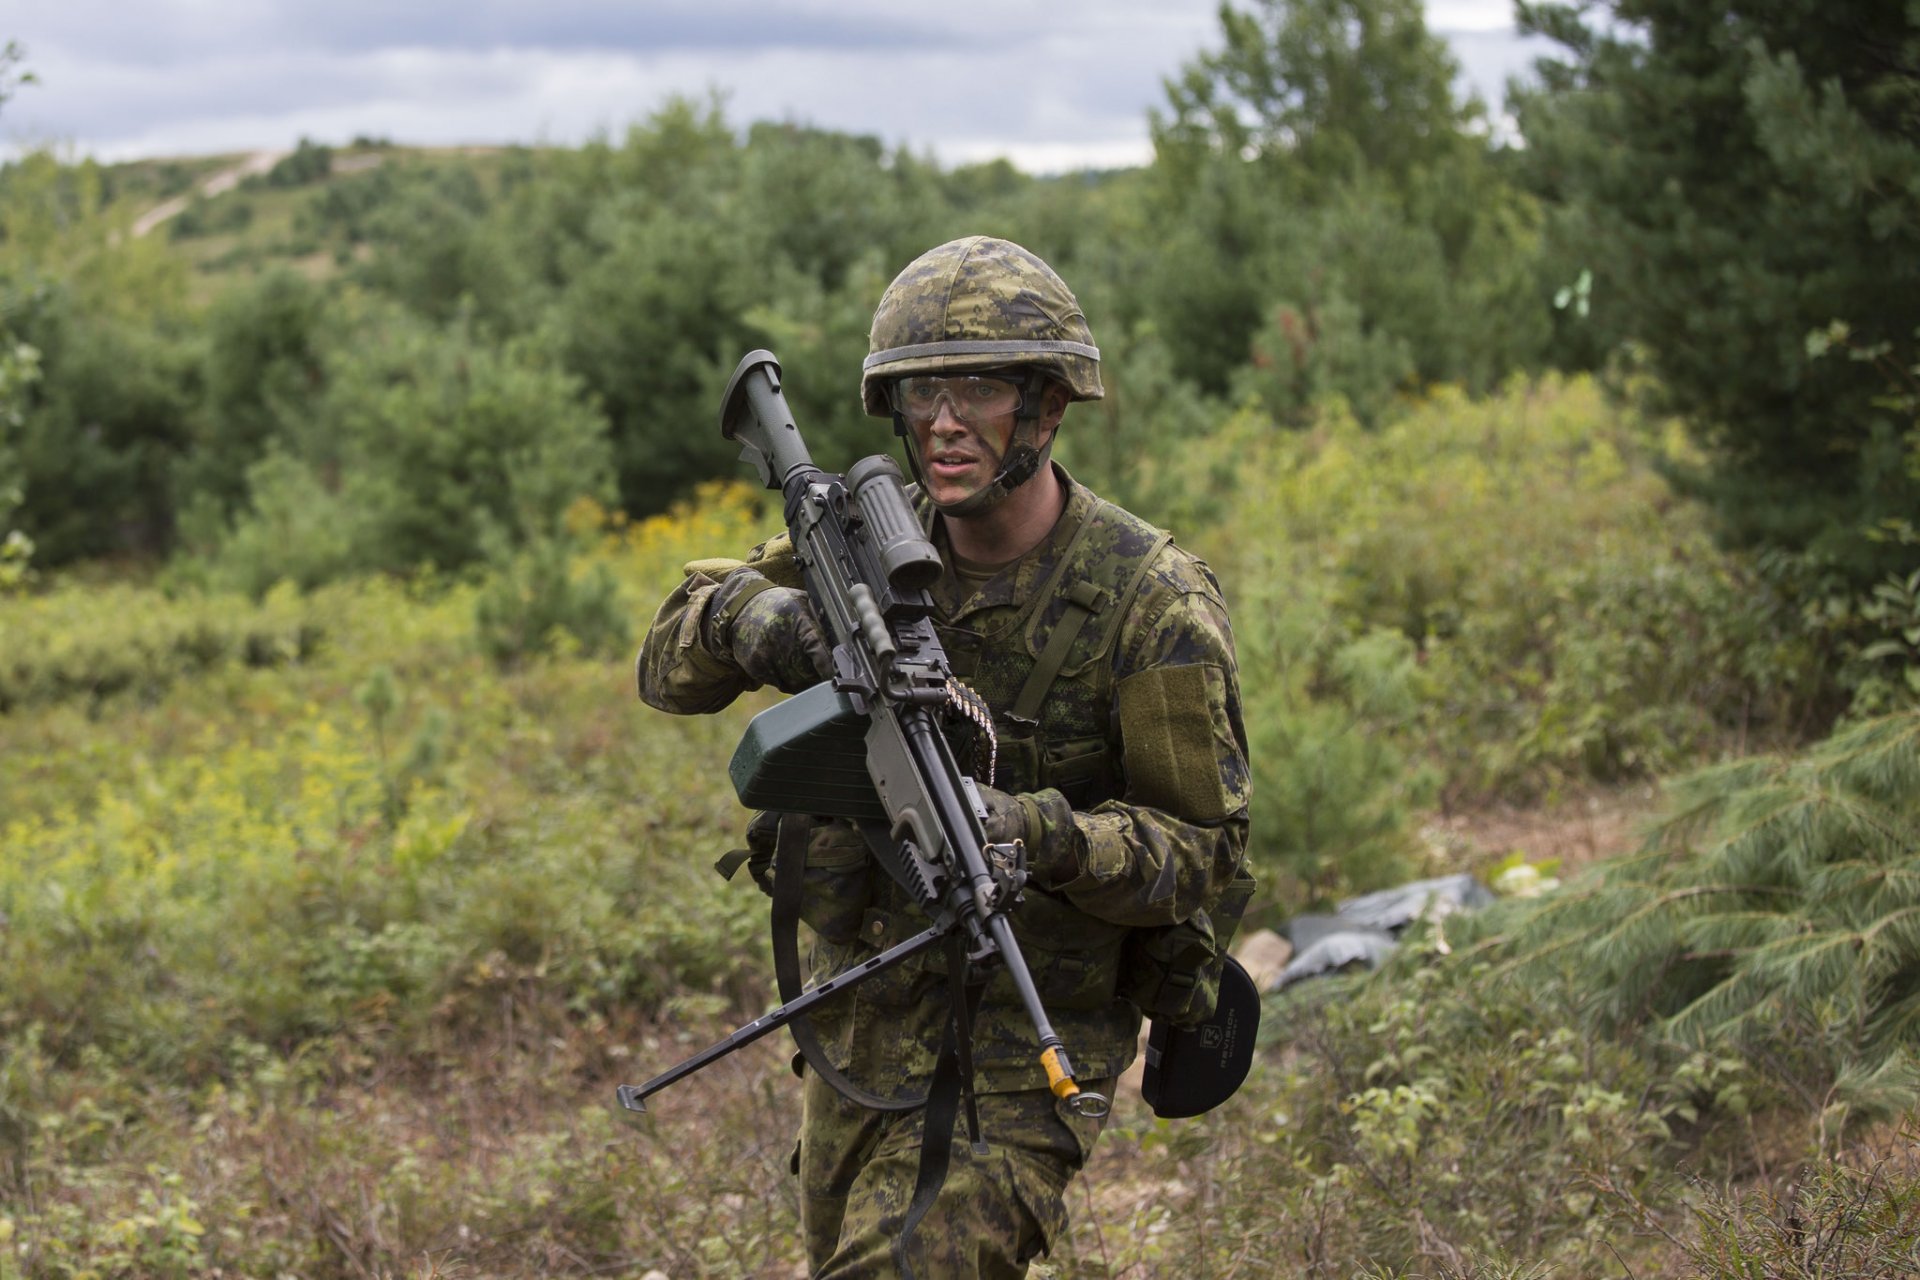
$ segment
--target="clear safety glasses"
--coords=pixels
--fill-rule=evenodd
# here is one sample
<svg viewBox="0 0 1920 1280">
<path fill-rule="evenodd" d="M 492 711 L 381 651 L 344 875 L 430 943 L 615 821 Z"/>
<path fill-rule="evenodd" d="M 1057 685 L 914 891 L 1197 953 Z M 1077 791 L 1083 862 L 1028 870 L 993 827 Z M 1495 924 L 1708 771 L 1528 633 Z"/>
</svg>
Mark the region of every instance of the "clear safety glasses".
<svg viewBox="0 0 1920 1280">
<path fill-rule="evenodd" d="M 923 427 L 935 421 L 943 400 L 957 421 L 970 426 L 1001 415 L 1016 412 L 1024 406 L 1023 386 L 1018 382 L 989 375 L 939 376 L 916 376 L 897 379 L 891 385 L 891 397 L 894 408 L 911 424 Z"/>
</svg>

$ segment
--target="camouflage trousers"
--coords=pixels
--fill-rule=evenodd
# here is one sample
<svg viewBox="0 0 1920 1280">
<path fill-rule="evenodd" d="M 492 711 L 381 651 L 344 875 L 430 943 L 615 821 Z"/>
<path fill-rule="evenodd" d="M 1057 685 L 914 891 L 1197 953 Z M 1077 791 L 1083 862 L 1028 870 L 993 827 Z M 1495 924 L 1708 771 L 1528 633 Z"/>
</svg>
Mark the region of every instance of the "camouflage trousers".
<svg viewBox="0 0 1920 1280">
<path fill-rule="evenodd" d="M 1100 1123 L 1071 1116 L 1046 1089 L 979 1096 L 981 1128 L 989 1153 L 975 1156 L 966 1139 L 964 1119 L 957 1121 L 948 1176 L 909 1244 L 907 1259 L 917 1280 L 1026 1276 L 1029 1262 L 1063 1237 L 1067 1219 L 1064 1191 L 1083 1165 L 1099 1132 Z M 901 1275 L 892 1252 L 911 1202 L 920 1162 L 925 1112 L 879 1113 L 850 1103 L 812 1072 L 807 1073 L 797 1165 L 802 1187 L 803 1228 L 813 1280 L 874 1280 Z M 1111 1079 L 1087 1086 L 1110 1097 Z"/>
</svg>

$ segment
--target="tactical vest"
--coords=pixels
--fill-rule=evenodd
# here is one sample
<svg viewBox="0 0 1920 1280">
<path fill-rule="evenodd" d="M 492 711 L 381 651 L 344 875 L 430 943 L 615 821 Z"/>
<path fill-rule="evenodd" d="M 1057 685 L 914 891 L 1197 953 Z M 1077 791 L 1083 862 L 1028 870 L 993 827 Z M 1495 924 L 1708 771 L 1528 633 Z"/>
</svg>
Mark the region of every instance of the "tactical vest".
<svg viewBox="0 0 1920 1280">
<path fill-rule="evenodd" d="M 995 622 L 982 631 L 936 618 L 936 627 L 954 673 L 987 701 L 998 738 L 991 784 L 1012 794 L 1056 787 L 1077 811 L 1123 796 L 1126 786 L 1115 706 L 1115 647 L 1152 566 L 1166 551 L 1172 536 L 1106 501 L 1096 499 L 1052 571 L 1016 612 L 990 608 Z M 1101 920 L 1048 893 L 1027 892 L 1010 915 L 1042 999 L 1083 1067 L 1096 1076 L 1116 1073 L 1133 1054 L 1138 1013 L 1181 1020 L 1212 1006 L 1221 953 L 1251 889 L 1251 879 L 1230 889 L 1219 908 L 1183 925 L 1141 930 Z M 806 895 L 801 914 L 816 935 L 813 963 L 815 981 L 844 970 L 925 926 L 918 910 L 867 855 L 850 828 L 837 843 L 829 830 L 818 833 L 806 860 Z M 997 1016 L 995 1008 L 1018 1008 L 1005 974 L 996 971 L 988 983 L 974 1043 L 976 1069 L 992 1089 L 1033 1074 L 1030 1027 L 1020 1018 Z M 891 1027 L 901 1026 L 908 1010 L 927 1006 L 946 973 L 935 952 L 862 983 L 855 1001 Z M 842 1026 L 835 1036 L 870 1083 L 930 1070 L 934 1044 L 894 1045 L 854 1014 L 861 1026 Z M 987 743 L 955 730 L 952 737 L 962 765 L 987 782 Z"/>
<path fill-rule="evenodd" d="M 1171 537 L 1111 503 L 1097 499 L 1051 574 L 1019 613 L 987 632 L 952 624 L 935 624 L 956 675 L 984 698 L 992 710 L 998 745 L 990 784 L 1012 794 L 1056 787 L 1076 810 L 1122 795 L 1125 783 L 1115 751 L 1119 730 L 1113 719 L 1114 647 L 1151 564 L 1171 542 Z M 1120 530 L 1149 545 L 1145 555 L 1121 556 L 1109 553 Z"/>
</svg>

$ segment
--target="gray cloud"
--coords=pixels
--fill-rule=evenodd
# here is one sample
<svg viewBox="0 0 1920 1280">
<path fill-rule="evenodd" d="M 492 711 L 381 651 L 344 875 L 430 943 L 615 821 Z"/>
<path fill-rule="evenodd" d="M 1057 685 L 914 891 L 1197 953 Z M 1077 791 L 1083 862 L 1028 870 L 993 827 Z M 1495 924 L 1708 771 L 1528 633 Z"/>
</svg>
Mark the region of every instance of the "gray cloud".
<svg viewBox="0 0 1920 1280">
<path fill-rule="evenodd" d="M 0 24 L 0 37 L 20 39 L 41 81 L 6 105 L 0 137 L 15 146 L 64 142 L 107 158 L 289 146 L 302 134 L 333 142 L 368 133 L 423 144 L 518 141 L 569 143 L 643 119 L 672 95 L 726 94 L 728 120 L 784 119 L 872 135 L 953 161 L 1007 154 L 1024 167 L 1046 170 L 1143 162 L 1149 155 L 1146 112 L 1164 100 L 1162 80 L 1218 37 L 1214 0 L 1061 0 L 1037 9 L 1026 0 L 977 0 L 970 8 L 906 6 L 887 0 L 658 0 L 646 4 L 591 0 L 426 0 L 422 3 L 206 0 L 14 0 Z M 1453 37 L 1469 75 L 1496 104 L 1509 33 L 1474 29 Z M 1485 19 L 1493 0 L 1430 0 L 1467 27 Z"/>
</svg>

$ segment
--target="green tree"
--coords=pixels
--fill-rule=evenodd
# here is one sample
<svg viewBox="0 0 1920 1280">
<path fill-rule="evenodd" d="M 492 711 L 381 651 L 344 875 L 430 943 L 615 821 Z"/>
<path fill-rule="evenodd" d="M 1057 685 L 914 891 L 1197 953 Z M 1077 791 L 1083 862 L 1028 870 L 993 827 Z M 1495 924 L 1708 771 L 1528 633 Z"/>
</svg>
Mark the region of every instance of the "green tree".
<svg viewBox="0 0 1920 1280">
<path fill-rule="evenodd" d="M 1298 203 L 1309 203 L 1341 182 L 1369 172 L 1402 181 L 1470 145 L 1464 131 L 1481 113 L 1477 103 L 1459 103 L 1452 87 L 1459 70 L 1443 42 L 1426 31 L 1420 0 L 1257 0 L 1257 7 L 1245 12 L 1221 6 L 1224 48 L 1197 58 L 1168 88 L 1172 115 L 1157 122 L 1157 140 L 1165 144 L 1203 143 L 1211 150 L 1253 157 L 1298 183 Z"/>
<path fill-rule="evenodd" d="M 1497 947 L 1525 981 L 1540 982 L 1556 969 L 1572 976 L 1581 1005 L 1608 1030 L 1652 1020 L 1672 1038 L 1739 1053 L 1819 1100 L 1821 1129 L 1836 1131 L 1851 1119 L 1907 1111 L 1920 1095 L 1914 1048 L 1920 1029 L 1920 870 L 1913 855 L 1920 826 L 1920 713 L 1911 712 L 1859 724 L 1794 758 L 1755 757 L 1703 771 L 1675 783 L 1670 814 L 1639 854 L 1609 862 L 1520 918 L 1496 918 L 1469 931 L 1500 931 Z"/>
<path fill-rule="evenodd" d="M 1521 26 L 1560 42 L 1562 55 L 1542 62 L 1543 86 L 1517 100 L 1531 182 L 1558 207 L 1560 238 L 1576 237 L 1592 268 L 1595 319 L 1641 343 L 1672 408 L 1686 416 L 1712 461 L 1691 483 L 1714 502 L 1734 540 L 1805 556 L 1859 587 L 1913 563 L 1914 548 L 1872 537 L 1882 522 L 1920 510 L 1920 473 L 1901 437 L 1912 425 L 1879 406 L 1885 379 L 1867 363 L 1810 359 L 1807 335 L 1837 319 L 1849 322 L 1857 341 L 1912 366 L 1920 315 L 1920 7 L 1908 4 L 1832 5 L 1802 0 L 1602 0 L 1596 4 L 1522 3 Z"/>
<path fill-rule="evenodd" d="M 248 499 L 208 560 L 212 578 L 258 594 L 283 579 L 309 587 L 345 573 L 370 570 L 460 569 L 563 534 L 565 510 L 577 498 L 609 499 L 611 476 L 605 421 L 549 345 L 528 337 L 494 344 L 460 322 L 437 327 L 385 300 L 348 299 L 328 322 L 320 392 L 306 417 L 284 426 L 246 473 Z"/>
<path fill-rule="evenodd" d="M 221 520 L 232 515 L 247 498 L 247 471 L 288 429 L 288 424 L 309 415 L 323 385 L 321 329 L 324 311 L 323 291 L 300 274 L 285 268 L 273 270 L 218 297 L 206 316 L 206 349 L 191 448 L 181 462 L 177 481 L 183 506 L 196 501 Z"/>
<path fill-rule="evenodd" d="M 1168 110 L 1155 115 L 1155 254 L 1145 265 L 1142 309 L 1165 336 L 1181 367 L 1209 391 L 1225 390 L 1251 355 L 1258 376 L 1244 386 L 1283 414 L 1327 393 L 1343 394 L 1370 418 L 1395 390 L 1412 381 L 1458 380 L 1480 389 L 1540 354 L 1547 326 L 1533 206 L 1506 180 L 1479 101 L 1455 97 L 1458 69 L 1442 41 L 1427 31 L 1418 0 L 1261 0 L 1247 11 L 1222 6 L 1223 48 L 1195 59 L 1168 88 Z"/>
<path fill-rule="evenodd" d="M 36 544 L 41 563 L 52 565 L 88 555 L 165 552 L 173 531 L 172 470 L 186 443 L 195 367 L 185 265 L 160 237 L 130 237 L 106 198 L 104 168 L 92 160 L 70 165 L 42 150 L 0 167 L 0 332 L 37 349 L 40 375 L 19 400 L 11 445 L 22 497 L 16 523 Z"/>
</svg>

